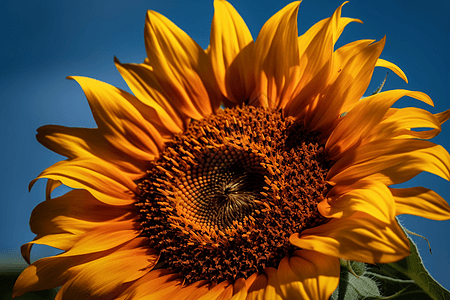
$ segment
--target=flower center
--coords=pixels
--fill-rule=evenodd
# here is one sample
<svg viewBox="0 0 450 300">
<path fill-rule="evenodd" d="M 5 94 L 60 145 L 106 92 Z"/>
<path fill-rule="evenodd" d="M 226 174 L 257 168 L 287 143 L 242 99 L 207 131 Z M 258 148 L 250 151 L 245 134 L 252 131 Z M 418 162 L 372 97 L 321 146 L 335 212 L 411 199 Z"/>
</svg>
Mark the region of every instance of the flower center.
<svg viewBox="0 0 450 300">
<path fill-rule="evenodd" d="M 165 267 L 182 273 L 188 282 L 206 279 L 212 281 L 232 280 L 239 277 L 246 277 L 267 267 L 277 267 L 282 258 L 296 249 L 289 242 L 290 235 L 324 222 L 316 207 L 328 190 L 325 178 L 332 163 L 325 158 L 324 147 L 316 133 L 305 130 L 302 125 L 291 118 L 284 118 L 280 112 L 249 106 L 244 106 L 224 110 L 201 121 L 193 121 L 186 132 L 176 136 L 169 142 L 158 160 L 154 161 L 146 176 L 139 181 L 138 185 L 141 192 L 137 205 L 140 210 L 143 233 L 149 240 L 150 247 L 159 249 Z"/>
</svg>

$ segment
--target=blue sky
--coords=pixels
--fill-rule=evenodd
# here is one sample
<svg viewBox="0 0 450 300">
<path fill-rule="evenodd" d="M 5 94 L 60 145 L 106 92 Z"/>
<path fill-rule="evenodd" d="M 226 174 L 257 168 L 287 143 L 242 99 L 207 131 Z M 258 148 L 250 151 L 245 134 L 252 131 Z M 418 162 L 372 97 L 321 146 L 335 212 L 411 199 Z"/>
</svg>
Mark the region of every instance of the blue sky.
<svg viewBox="0 0 450 300">
<path fill-rule="evenodd" d="M 28 219 L 33 208 L 44 199 L 44 181 L 38 182 L 29 194 L 27 184 L 44 169 L 62 158 L 39 145 L 35 138 L 35 129 L 46 124 L 85 127 L 95 126 L 83 93 L 76 83 L 65 79 L 67 75 L 81 75 L 96 78 L 125 89 L 127 88 L 114 66 L 112 57 L 116 56 L 123 62 L 141 63 L 145 56 L 143 33 L 146 10 L 151 9 L 164 14 L 196 40 L 203 48 L 207 48 L 213 9 L 212 1 L 121 1 L 117 0 L 81 1 L 16 1 L 8 0 L 0 12 L 2 27 L 0 49 L 0 120 L 2 145 L 0 149 L 1 186 L 0 235 L 0 260 L 22 264 L 18 247 L 34 238 L 28 227 Z M 360 18 L 365 24 L 350 24 L 341 37 L 339 45 L 358 39 L 368 38 L 379 40 L 386 34 L 386 45 L 381 57 L 395 63 L 405 71 L 410 82 L 406 84 L 394 74 L 389 74 L 385 89 L 403 88 L 422 91 L 430 95 L 436 106 L 432 108 L 408 98 L 399 101 L 397 105 L 411 105 L 429 109 L 433 114 L 450 108 L 450 92 L 447 87 L 450 80 L 450 19 L 450 0 L 413 1 L 393 0 L 372 1 L 366 0 L 355 0 L 344 6 L 343 16 Z M 450 248 L 450 221 L 439 222 L 411 216 L 401 216 L 400 219 L 407 228 L 428 238 L 431 243 L 433 255 L 428 252 L 427 243 L 415 237 L 427 268 L 449 290 Z M 255 38 L 266 20 L 290 1 L 230 1 L 242 15 Z M 342 2 L 333 0 L 305 0 L 299 7 L 299 33 L 303 32 L 316 22 L 331 15 Z M 406 185 L 430 187 L 450 201 L 450 183 L 434 175 L 422 174 Z M 444 124 L 443 131 L 434 141 L 450 149 L 450 124 Z M 384 78 L 386 70 L 377 68 L 368 92 L 374 91 Z M 34 258 L 53 252 L 45 247 L 36 247 Z"/>
</svg>

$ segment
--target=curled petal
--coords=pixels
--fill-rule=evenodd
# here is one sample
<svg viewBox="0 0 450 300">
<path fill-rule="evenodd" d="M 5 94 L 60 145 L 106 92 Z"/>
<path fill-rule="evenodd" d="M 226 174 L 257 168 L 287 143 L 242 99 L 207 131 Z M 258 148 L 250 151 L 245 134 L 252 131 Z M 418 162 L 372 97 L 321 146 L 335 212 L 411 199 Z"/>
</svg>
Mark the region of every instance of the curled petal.
<svg viewBox="0 0 450 300">
<path fill-rule="evenodd" d="M 447 180 L 450 180 L 450 155 L 443 147 L 427 141 L 419 140 L 395 140 L 385 140 L 375 141 L 356 148 L 348 152 L 332 166 L 327 177 L 331 184 L 350 184 L 364 178 L 368 180 L 379 181 L 386 185 L 390 185 L 404 182 L 414 177 L 423 171 L 437 175 Z"/>
<path fill-rule="evenodd" d="M 382 119 L 391 106 L 399 99 L 404 96 L 408 96 L 422 101 L 428 104 L 432 105 L 432 101 L 426 94 L 419 92 L 415 92 L 404 90 L 392 90 L 373 95 L 363 99 L 356 104 L 354 108 L 350 111 L 336 127 L 327 141 L 326 148 L 330 159 L 337 160 L 339 156 L 344 154 L 347 150 L 357 145 L 361 138 L 366 136 Z"/>
<path fill-rule="evenodd" d="M 328 218 L 344 218 L 350 216 L 357 211 L 361 211 L 371 215 L 384 223 L 388 224 L 395 220 L 395 203 L 391 193 L 387 187 L 382 183 L 373 181 L 361 180 L 347 188 L 351 191 L 339 196 L 335 199 L 325 199 L 318 204 L 319 213 Z M 328 197 L 333 193 L 332 189 L 328 195 Z"/>
<path fill-rule="evenodd" d="M 29 188 L 31 189 L 34 184 L 38 179 L 45 178 L 62 182 L 63 184 L 72 188 L 81 189 L 85 189 L 91 193 L 97 199 L 105 203 L 113 205 L 127 205 L 135 203 L 135 195 L 138 193 L 136 184 L 122 172 L 114 166 L 109 163 L 104 162 L 91 158 L 84 159 L 76 159 L 68 161 L 62 161 L 57 163 L 43 171 L 37 178 L 30 182 Z"/>
<path fill-rule="evenodd" d="M 54 192 L 52 191 L 63 184 L 58 180 L 55 180 L 49 179 L 47 180 L 46 189 L 46 200 L 52 199 L 51 198 L 51 193 Z"/>
<path fill-rule="evenodd" d="M 115 149 L 104 137 L 98 128 L 73 128 L 55 125 L 47 125 L 38 128 L 36 137 L 39 142 L 46 147 L 51 150 L 70 159 L 83 158 L 93 158 L 108 162 L 114 161 L 114 164 L 124 172 L 137 179 L 140 178 L 145 171 L 145 167 L 143 163 L 135 158 Z M 52 191 L 55 186 L 56 182 L 52 182 Z"/>
<path fill-rule="evenodd" d="M 390 62 L 383 59 L 378 59 L 376 63 L 376 67 L 384 67 L 389 69 L 399 76 L 401 78 L 407 83 L 408 83 L 408 80 L 404 72 L 396 65 Z"/>
<path fill-rule="evenodd" d="M 396 221 L 389 224 L 384 223 L 373 217 L 362 212 L 357 212 L 350 217 L 339 219 L 334 219 L 323 225 L 308 229 L 299 234 L 293 234 L 290 238 L 290 242 L 294 245 L 301 248 L 316 251 L 331 256 L 373 264 L 378 263 L 388 263 L 395 262 L 409 255 L 409 243 L 408 239 Z"/>
<path fill-rule="evenodd" d="M 400 189 L 390 188 L 395 202 L 396 215 L 405 214 L 409 214 L 435 220 L 450 220 L 450 206 L 442 197 L 432 190 L 421 187 L 414 187 L 412 188 L 408 188 Z"/>
<path fill-rule="evenodd" d="M 64 195 L 41 203 L 33 210 L 30 220 L 30 229 L 38 235 L 33 241 L 23 245 L 21 248 L 22 255 L 27 262 L 30 263 L 30 253 L 32 244 L 42 244 L 64 250 L 70 249 L 80 238 L 85 233 L 91 230 L 97 226 L 113 222 L 123 221 L 132 217 L 133 206 L 108 206 L 94 198 L 90 193 L 84 190 L 73 190 Z M 102 210 L 102 214 L 97 213 Z"/>
<path fill-rule="evenodd" d="M 101 272 L 110 269 L 108 273 L 103 272 L 98 281 L 99 282 L 105 279 L 108 274 L 116 276 L 125 281 L 131 281 L 143 275 L 142 270 L 153 266 L 155 262 L 153 250 L 149 250 L 145 243 L 145 239 L 141 238 L 129 242 L 111 250 L 99 252 L 89 255 L 81 255 L 69 257 L 56 256 L 47 258 L 43 258 L 35 262 L 23 271 L 16 282 L 13 291 L 13 297 L 19 296 L 29 291 L 34 291 L 53 288 L 64 284 L 76 276 L 88 269 L 93 272 Z M 123 259 L 127 260 L 127 264 L 117 263 L 116 260 Z M 96 282 L 90 282 L 80 290 L 84 290 L 89 285 L 93 286 Z M 128 266 L 130 267 L 128 271 L 122 272 L 122 269 Z"/>
<path fill-rule="evenodd" d="M 366 143 L 375 140 L 388 139 L 392 138 L 401 139 L 409 139 L 413 138 L 428 139 L 435 137 L 441 132 L 441 123 L 436 116 L 425 110 L 413 107 L 407 107 L 400 109 L 395 109 L 391 108 L 385 116 L 386 116 L 379 124 L 372 128 L 364 138 L 362 143 Z M 429 130 L 414 131 L 414 128 L 432 128 Z"/>
</svg>

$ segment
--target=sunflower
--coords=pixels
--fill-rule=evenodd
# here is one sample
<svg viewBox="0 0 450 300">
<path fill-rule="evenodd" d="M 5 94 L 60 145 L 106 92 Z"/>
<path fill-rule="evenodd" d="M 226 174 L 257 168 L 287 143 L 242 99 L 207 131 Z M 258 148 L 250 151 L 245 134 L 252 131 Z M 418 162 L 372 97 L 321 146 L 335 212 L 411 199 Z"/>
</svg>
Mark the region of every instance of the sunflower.
<svg viewBox="0 0 450 300">
<path fill-rule="evenodd" d="M 406 81 L 406 76 L 395 64 L 379 58 L 386 41 L 359 40 L 334 49 L 335 43 L 346 26 L 357 19 L 341 17 L 342 4 L 330 18 L 324 19 L 299 36 L 297 30 L 298 1 L 288 5 L 267 21 L 254 42 L 242 18 L 227 1 L 216 0 L 209 47 L 205 51 L 184 32 L 162 15 L 149 10 L 145 25 L 146 60 L 141 64 L 122 64 L 116 58 L 115 65 L 134 95 L 100 81 L 83 77 L 72 77 L 84 90 L 98 128 L 72 128 L 50 125 L 38 129 L 37 140 L 51 150 L 68 158 L 47 168 L 31 184 L 42 178 L 48 178 L 46 200 L 34 209 L 30 222 L 31 230 L 38 236 L 20 249 L 29 264 L 32 244 L 43 244 L 63 250 L 62 254 L 38 260 L 25 269 L 15 284 L 14 295 L 61 286 L 56 299 L 280 299 L 328 299 L 339 283 L 340 265 L 339 258 L 373 264 L 395 262 L 409 255 L 409 241 L 395 219 L 398 214 L 411 214 L 437 220 L 450 220 L 450 206 L 432 190 L 420 187 L 398 189 L 391 186 L 407 181 L 424 170 L 449 180 L 450 156 L 444 148 L 427 141 L 441 132 L 441 124 L 450 118 L 450 111 L 436 114 L 415 107 L 391 108 L 400 97 L 408 96 L 432 105 L 432 101 L 425 93 L 405 90 L 385 91 L 363 98 L 375 67 L 387 67 Z M 51 198 L 52 191 L 61 184 L 73 189 L 60 197 Z"/>
</svg>

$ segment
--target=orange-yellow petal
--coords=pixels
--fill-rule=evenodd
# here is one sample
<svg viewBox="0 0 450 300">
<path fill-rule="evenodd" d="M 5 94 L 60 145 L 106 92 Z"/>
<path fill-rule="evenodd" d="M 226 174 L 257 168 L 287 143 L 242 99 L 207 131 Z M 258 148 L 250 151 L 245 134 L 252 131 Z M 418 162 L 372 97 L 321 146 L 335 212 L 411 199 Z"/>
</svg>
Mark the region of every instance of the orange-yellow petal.
<svg viewBox="0 0 450 300">
<path fill-rule="evenodd" d="M 222 281 L 224 282 L 221 282 L 215 286 L 209 291 L 198 299 L 199 300 L 203 300 L 216 299 L 226 290 L 231 286 L 231 290 L 232 289 L 232 285 L 231 283 L 227 281 Z"/>
<path fill-rule="evenodd" d="M 69 233 L 57 233 L 55 234 L 39 235 L 35 237 L 32 241 L 22 245 L 20 249 L 21 249 L 21 254 L 25 261 L 29 264 L 31 264 L 30 257 L 32 247 L 34 244 L 45 245 L 56 248 L 62 250 L 67 250 L 71 248 L 75 244 L 77 240 L 79 240 L 80 236 Z"/>
<path fill-rule="evenodd" d="M 113 161 L 115 165 L 119 167 L 124 172 L 139 179 L 145 171 L 145 167 L 142 162 L 126 154 L 114 149 L 112 145 L 105 139 L 99 129 L 95 128 L 73 128 L 55 125 L 47 125 L 38 128 L 36 137 L 39 142 L 46 147 L 51 150 L 70 159 L 81 158 L 93 158 L 109 162 Z"/>
<path fill-rule="evenodd" d="M 270 268 L 265 268 L 263 271 L 266 276 L 267 276 L 268 280 L 263 299 L 284 300 L 284 299 L 281 292 L 279 282 L 277 275 L 277 269 L 269 267 Z"/>
<path fill-rule="evenodd" d="M 62 182 L 58 181 L 60 180 L 55 180 L 49 179 L 47 180 L 46 189 L 46 200 L 52 199 L 51 198 L 51 194 L 53 191 L 53 190 L 62 185 Z"/>
<path fill-rule="evenodd" d="M 56 299 L 83 299 L 109 297 L 116 295 L 121 291 L 123 284 L 134 281 L 140 278 L 150 271 L 156 263 L 158 259 L 158 252 L 148 248 L 148 240 L 145 238 L 137 238 L 116 251 L 98 259 L 74 267 L 69 271 L 72 275 L 70 280 L 64 284 L 58 293 Z"/>
<path fill-rule="evenodd" d="M 285 299 L 324 300 L 328 299 L 336 288 L 339 282 L 340 266 L 338 258 L 326 255 L 316 252 L 308 250 L 298 250 L 292 256 L 283 258 L 278 267 L 277 275 L 281 291 Z"/>
<path fill-rule="evenodd" d="M 421 187 L 414 187 L 412 188 L 407 188 L 399 189 L 391 188 L 395 204 L 396 215 L 405 214 L 409 214 L 435 220 L 450 220 L 450 206 L 442 197 L 432 190 Z"/>
<path fill-rule="evenodd" d="M 173 299 L 186 300 L 195 300 L 197 299 L 208 292 L 211 288 L 212 283 L 207 280 L 201 280 L 203 281 L 198 281 L 183 287 L 172 297 Z"/>
<path fill-rule="evenodd" d="M 280 103 L 285 102 L 283 99 L 291 96 L 293 86 L 295 82 L 292 79 L 292 72 L 299 63 L 297 20 L 297 14 L 300 1 L 289 4 L 270 18 L 263 26 L 257 38 L 254 48 L 254 61 L 255 89 L 250 99 L 250 104 L 266 107 L 277 108 Z"/>
<path fill-rule="evenodd" d="M 29 263 L 30 252 L 32 244 L 43 244 L 63 250 L 68 250 L 79 240 L 82 234 L 93 229 L 95 227 L 110 222 L 114 222 L 128 219 L 135 214 L 130 214 L 134 207 L 132 206 L 108 206 L 94 198 L 90 193 L 84 190 L 72 190 L 64 195 L 41 203 L 33 210 L 30 220 L 30 229 L 38 236 L 32 241 L 21 246 L 22 257 Z M 102 210 L 102 215 L 97 212 Z"/>
<path fill-rule="evenodd" d="M 248 286 L 246 281 L 250 280 L 252 282 L 248 283 L 251 284 L 254 280 L 256 278 L 256 274 L 253 274 L 251 277 L 246 280 L 243 278 L 237 278 L 234 283 L 233 286 L 233 298 L 232 296 L 230 300 L 244 300 L 247 298 L 248 290 Z"/>
<path fill-rule="evenodd" d="M 151 271 L 136 281 L 125 290 L 116 298 L 117 300 L 140 299 L 152 300 L 169 299 L 181 289 L 182 283 L 181 275 L 171 273 L 167 270 L 163 269 L 159 269 Z"/>
<path fill-rule="evenodd" d="M 428 141 L 418 140 L 405 140 L 393 139 L 375 141 L 346 152 L 344 156 L 333 165 L 328 174 L 327 180 L 333 185 L 338 184 L 350 184 L 364 178 L 368 180 L 379 181 L 386 185 L 390 185 L 404 182 L 414 177 L 423 171 L 437 175 L 447 180 L 450 180 L 450 154 L 441 146 Z"/>
<path fill-rule="evenodd" d="M 179 28 L 168 19 L 157 12 L 148 11 L 145 27 L 145 42 L 148 59 L 148 64 L 152 67 L 157 80 L 162 89 L 170 100 L 173 106 L 185 115 L 194 119 L 200 119 L 213 113 L 219 108 L 221 99 L 217 89 L 216 83 L 213 77 L 212 70 L 208 57 L 201 47 Z"/>
<path fill-rule="evenodd" d="M 153 124 L 164 138 L 171 138 L 174 134 L 185 130 L 189 117 L 181 113 L 170 101 L 169 95 L 163 90 L 157 79 L 152 67 L 147 64 L 121 64 L 117 58 L 115 58 L 115 65 L 118 70 L 135 96 L 146 105 L 147 112 L 151 119 Z"/>
<path fill-rule="evenodd" d="M 248 290 L 248 293 L 247 300 L 260 300 L 264 299 L 264 296 L 268 282 L 268 277 L 263 272 L 262 274 L 258 274 L 258 275 L 251 285 Z"/>
<path fill-rule="evenodd" d="M 81 235 L 74 245 L 67 251 L 59 255 L 58 257 L 70 257 L 99 252 L 111 249 L 134 239 L 140 234 L 141 230 L 138 226 L 137 218 L 129 220 L 108 223 L 97 226 L 93 228 L 89 231 Z"/>
<path fill-rule="evenodd" d="M 53 288 L 62 285 L 82 271 L 86 267 L 94 265 L 100 271 L 103 265 L 101 262 L 110 261 L 113 265 L 117 265 L 112 258 L 117 257 L 134 257 L 138 263 L 132 265 L 137 268 L 131 268 L 130 271 L 137 272 L 153 264 L 152 259 L 152 253 L 149 252 L 148 247 L 141 247 L 146 241 L 141 238 L 129 242 L 111 250 L 99 252 L 88 255 L 78 255 L 70 257 L 57 256 L 39 259 L 23 271 L 16 281 L 13 291 L 13 297 L 19 296 L 29 291 L 35 291 Z M 126 274 L 125 279 L 132 280 L 137 275 L 133 274 Z M 118 265 L 117 267 L 123 268 L 123 265 Z M 103 277 L 108 274 L 103 273 Z M 106 258 L 110 255 L 113 255 L 109 258 Z M 139 244 L 140 248 L 137 247 Z"/>
<path fill-rule="evenodd" d="M 384 37 L 381 41 L 369 45 L 349 59 L 334 82 L 330 85 L 324 93 L 322 98 L 317 102 L 317 106 L 307 117 L 306 122 L 312 130 L 316 130 L 320 132 L 328 132 L 332 129 L 329 124 L 335 123 L 335 119 L 339 117 L 341 113 L 358 102 L 363 95 L 369 85 L 375 64 L 384 47 L 385 41 Z"/>
<path fill-rule="evenodd" d="M 209 53 L 216 80 L 221 91 L 230 101 L 237 103 L 241 103 L 249 97 L 253 87 L 252 80 L 252 67 L 250 61 L 254 43 L 251 34 L 242 18 L 230 3 L 224 0 L 214 0 L 214 6 L 215 10 L 211 28 L 211 34 Z"/>
<path fill-rule="evenodd" d="M 375 66 L 378 67 L 384 67 L 389 69 L 399 76 L 401 78 L 407 83 L 408 83 L 408 80 L 404 72 L 396 65 L 390 62 L 383 59 L 378 59 Z"/>
<path fill-rule="evenodd" d="M 404 96 L 412 97 L 432 105 L 432 101 L 426 94 L 419 92 L 415 92 L 404 90 L 391 90 L 367 97 L 359 101 L 355 106 L 342 120 L 336 127 L 328 139 L 326 145 L 326 150 L 330 158 L 335 160 L 346 151 L 357 145 L 360 140 L 365 136 L 381 121 L 388 110 L 397 100 Z"/>
<path fill-rule="evenodd" d="M 231 284 L 215 299 L 218 300 L 228 300 L 233 296 L 234 286 L 235 285 Z"/>
<path fill-rule="evenodd" d="M 95 198 L 105 203 L 113 205 L 127 205 L 135 203 L 135 195 L 137 192 L 137 187 L 135 183 L 115 166 L 109 163 L 92 158 L 85 158 L 83 159 L 76 159 L 68 161 L 61 161 L 51 166 L 42 172 L 37 178 L 30 182 L 30 189 L 38 179 L 45 178 L 61 181 L 65 185 L 72 188 L 81 189 L 85 189 L 91 193 Z"/>
<path fill-rule="evenodd" d="M 373 217 L 362 212 L 357 212 L 350 217 L 339 219 L 334 219 L 323 225 L 308 229 L 299 234 L 293 234 L 290 238 L 290 242 L 294 245 L 303 249 L 313 250 L 326 255 L 373 264 L 378 263 L 389 263 L 397 261 L 405 257 L 410 254 L 409 242 L 405 234 L 395 220 L 390 224 L 384 223 Z"/>
<path fill-rule="evenodd" d="M 286 104 L 285 113 L 298 119 L 303 119 L 305 115 L 309 115 L 317 108 L 317 102 L 325 89 L 335 81 L 337 76 L 345 63 L 350 59 L 349 51 L 338 50 L 334 53 L 334 45 L 342 32 L 347 25 L 352 22 L 361 22 L 360 20 L 341 17 L 341 11 L 343 4 L 336 9 L 332 17 L 323 20 L 315 24 L 304 34 L 298 38 L 300 61 L 300 67 L 298 71 L 298 81 L 295 88 L 294 95 Z M 359 52 L 357 47 L 347 47 L 343 49 L 352 49 L 352 54 Z"/>
<path fill-rule="evenodd" d="M 83 89 L 92 111 L 95 120 L 103 136 L 117 149 L 130 156 L 143 161 L 151 161 L 157 156 L 164 143 L 160 134 L 151 123 L 151 117 L 147 112 L 145 105 L 132 95 L 115 87 L 100 81 L 94 79 L 83 77 L 67 77 L 77 81 Z"/>
<path fill-rule="evenodd" d="M 395 220 L 395 203 L 391 193 L 387 187 L 382 183 L 374 181 L 362 180 L 357 182 L 349 187 L 350 191 L 334 199 L 325 199 L 318 204 L 318 211 L 324 216 L 328 218 L 343 218 L 351 216 L 355 212 L 361 211 L 371 215 L 384 223 L 388 224 Z"/>
<path fill-rule="evenodd" d="M 408 107 L 400 109 L 393 109 L 392 107 L 386 115 L 390 114 L 381 121 L 378 125 L 374 126 L 364 138 L 362 143 L 366 143 L 378 139 L 387 139 L 391 138 L 402 139 L 410 139 L 412 138 L 427 139 L 433 138 L 441 132 L 441 123 L 436 116 L 425 110 L 413 107 Z M 431 128 L 428 130 L 414 131 L 413 128 Z"/>
</svg>

